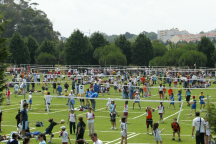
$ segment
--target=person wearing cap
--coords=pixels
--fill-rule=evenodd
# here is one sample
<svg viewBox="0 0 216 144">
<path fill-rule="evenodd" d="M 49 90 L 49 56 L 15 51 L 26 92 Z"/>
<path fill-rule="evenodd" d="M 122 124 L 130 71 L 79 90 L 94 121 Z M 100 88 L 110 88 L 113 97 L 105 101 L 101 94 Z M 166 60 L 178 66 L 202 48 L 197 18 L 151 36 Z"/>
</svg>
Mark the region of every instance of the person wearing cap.
<svg viewBox="0 0 216 144">
<path fill-rule="evenodd" d="M 193 96 L 193 103 L 191 107 L 191 112 L 190 117 L 192 114 L 193 108 L 194 110 L 196 115 L 196 103 L 195 96 Z"/>
<path fill-rule="evenodd" d="M 66 130 L 65 132 L 66 128 L 67 127 L 63 126 L 59 128 L 63 129 L 62 130 L 59 135 L 59 137 L 62 137 L 62 144 L 67 144 L 69 140 L 69 142 L 71 144 L 71 142 L 68 134 Z"/>
<path fill-rule="evenodd" d="M 133 102 L 133 108 L 131 109 L 134 109 L 134 104 L 137 103 L 138 103 L 138 105 L 141 111 L 140 100 L 140 95 L 138 91 L 137 91 L 135 96 L 135 100 L 137 100 Z"/>
<path fill-rule="evenodd" d="M 200 96 L 199 94 L 200 106 L 200 112 L 203 111 L 204 111 L 205 105 L 203 92 L 202 90 Z M 202 106 L 203 104 L 203 108 Z"/>
<path fill-rule="evenodd" d="M 18 113 L 15 118 L 17 122 L 17 132 L 20 133 L 21 129 L 19 125 L 20 123 L 20 110 L 18 110 Z"/>
<path fill-rule="evenodd" d="M 30 90 L 29 95 L 29 108 L 30 112 L 32 109 L 31 110 L 32 100 L 32 92 Z"/>
</svg>

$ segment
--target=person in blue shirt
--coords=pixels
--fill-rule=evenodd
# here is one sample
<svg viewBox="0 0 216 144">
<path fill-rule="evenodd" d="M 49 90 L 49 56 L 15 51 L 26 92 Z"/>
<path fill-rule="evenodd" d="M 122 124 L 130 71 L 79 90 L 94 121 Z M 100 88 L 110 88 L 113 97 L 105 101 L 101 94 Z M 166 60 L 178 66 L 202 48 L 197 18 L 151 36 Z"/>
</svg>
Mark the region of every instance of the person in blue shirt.
<svg viewBox="0 0 216 144">
<path fill-rule="evenodd" d="M 60 84 L 61 83 L 58 83 L 57 92 L 58 90 L 58 95 L 61 96 L 62 88 Z"/>
<path fill-rule="evenodd" d="M 90 99 L 90 100 L 92 104 L 93 111 L 95 111 L 96 102 L 95 99 Z M 91 98 L 97 98 L 98 97 L 98 93 L 97 92 L 93 93 L 90 97 Z"/>
<path fill-rule="evenodd" d="M 27 92 L 29 92 L 30 83 L 27 83 Z M 26 81 L 26 82 L 30 82 L 30 80 L 27 76 Z"/>
<path fill-rule="evenodd" d="M 205 105 L 203 92 L 202 90 L 201 93 L 199 97 L 200 103 L 200 111 L 204 111 Z M 203 109 L 202 107 L 203 104 Z"/>
<path fill-rule="evenodd" d="M 12 138 L 8 140 L 7 144 L 19 144 L 18 139 L 18 134 L 17 133 L 13 133 L 12 136 Z"/>
<path fill-rule="evenodd" d="M 94 90 L 94 92 L 98 92 L 99 88 L 99 87 L 95 81 Z"/>
<path fill-rule="evenodd" d="M 181 91 L 178 91 L 178 95 L 177 93 L 179 103 L 179 107 L 181 107 Z"/>
<path fill-rule="evenodd" d="M 192 114 L 192 110 L 194 109 L 196 115 L 196 103 L 195 96 L 193 96 L 193 103 L 191 107 L 191 112 L 190 117 Z"/>
<path fill-rule="evenodd" d="M 169 107 L 168 107 L 169 109 L 172 104 L 175 110 L 174 99 L 174 95 L 175 94 L 171 93 L 170 102 L 171 100 Z"/>
<path fill-rule="evenodd" d="M 25 136 L 25 130 L 27 130 L 28 124 L 28 113 L 27 115 L 28 104 L 26 103 L 24 103 L 23 108 L 22 112 L 21 110 L 20 119 L 20 123 L 22 126 L 22 136 Z"/>
</svg>

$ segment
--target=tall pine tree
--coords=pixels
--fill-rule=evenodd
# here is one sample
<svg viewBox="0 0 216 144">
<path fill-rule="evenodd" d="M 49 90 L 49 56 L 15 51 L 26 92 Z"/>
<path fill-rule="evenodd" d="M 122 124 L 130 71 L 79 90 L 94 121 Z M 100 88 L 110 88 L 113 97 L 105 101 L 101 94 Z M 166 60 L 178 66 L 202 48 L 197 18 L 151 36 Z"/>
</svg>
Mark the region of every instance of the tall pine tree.
<svg viewBox="0 0 216 144">
<path fill-rule="evenodd" d="M 143 34 L 139 34 L 136 40 L 133 45 L 132 50 L 132 59 L 134 64 L 136 65 L 143 66 L 147 66 L 149 65 L 149 61 L 153 59 L 154 57 L 154 53 L 151 41 L 150 40 L 147 36 Z"/>
<path fill-rule="evenodd" d="M 27 46 L 21 36 L 18 32 L 15 32 L 13 35 L 12 40 L 11 38 L 9 49 L 11 54 L 10 59 L 12 63 L 21 64 L 29 64 L 30 60 L 30 55 L 29 50 Z"/>
<path fill-rule="evenodd" d="M 29 49 L 30 55 L 30 64 L 35 64 L 35 58 L 36 50 L 37 50 L 39 46 L 36 40 L 31 36 L 29 36 L 27 41 L 27 45 Z"/>
<path fill-rule="evenodd" d="M 88 38 L 79 30 L 75 30 L 67 40 L 67 42 L 65 44 L 65 63 L 66 63 L 70 65 L 72 64 L 77 65 L 84 65 L 91 64 L 90 62 L 92 61 L 93 57 L 93 51 L 94 51 L 92 46 Z"/>
</svg>

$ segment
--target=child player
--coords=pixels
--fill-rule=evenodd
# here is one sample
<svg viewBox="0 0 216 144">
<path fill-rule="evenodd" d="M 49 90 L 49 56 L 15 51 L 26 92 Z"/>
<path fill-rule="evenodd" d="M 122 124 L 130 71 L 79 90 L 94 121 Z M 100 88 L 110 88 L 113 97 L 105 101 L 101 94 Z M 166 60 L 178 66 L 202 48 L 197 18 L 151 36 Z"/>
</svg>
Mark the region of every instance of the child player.
<svg viewBox="0 0 216 144">
<path fill-rule="evenodd" d="M 20 110 L 18 110 L 18 113 L 15 118 L 17 121 L 17 132 L 20 133 L 21 131 L 20 124 L 19 126 L 20 122 Z M 19 132 L 19 130 L 20 130 L 20 131 Z"/>
<path fill-rule="evenodd" d="M 47 104 L 49 109 L 48 110 L 51 111 L 50 106 L 52 99 L 52 97 L 51 96 L 47 96 L 45 100 L 46 104 L 46 108 L 45 111 L 47 111 L 47 106 Z M 47 92 L 47 95 L 50 95 L 50 92 Z"/>
<path fill-rule="evenodd" d="M 152 133 L 153 135 L 153 126 L 152 128 L 153 124 L 152 125 L 153 121 L 152 116 L 152 111 L 153 113 L 155 109 L 150 107 L 149 105 L 147 108 L 146 106 L 146 120 L 147 130 L 147 134 L 149 134 L 149 124 L 151 127 Z"/>
<path fill-rule="evenodd" d="M 69 123 L 70 129 L 70 134 L 72 134 L 72 126 L 73 128 L 74 135 L 75 133 L 76 125 L 77 121 L 76 114 L 75 114 L 73 109 L 71 109 L 70 112 L 71 112 L 68 117 L 69 117 L 68 120 L 67 125 L 70 120 L 70 125 Z"/>
<path fill-rule="evenodd" d="M 177 132 L 178 133 L 179 141 L 181 141 L 180 136 L 180 126 L 177 122 L 177 120 L 175 117 L 173 120 L 173 124 L 172 122 L 171 126 L 173 130 L 173 136 L 172 140 L 175 140 L 175 133 Z"/>
<path fill-rule="evenodd" d="M 192 113 L 193 108 L 196 115 L 196 103 L 195 96 L 193 96 L 193 103 L 191 107 L 191 112 L 190 117 L 192 114 Z"/>
<path fill-rule="evenodd" d="M 156 144 L 158 144 L 160 141 L 160 144 L 162 144 L 162 140 L 160 135 L 164 129 L 164 127 L 161 131 L 157 128 L 159 127 L 159 123 L 154 123 L 153 130 L 154 134 L 154 138 L 156 142 Z"/>
<path fill-rule="evenodd" d="M 6 94 L 7 96 L 7 104 L 5 105 L 10 105 L 10 90 L 8 86 Z"/>
<path fill-rule="evenodd" d="M 69 140 L 69 142 L 71 144 L 70 138 L 69 137 L 67 131 L 65 131 L 66 129 L 66 127 L 64 126 L 61 127 L 62 130 L 60 134 L 59 133 L 59 137 L 62 137 L 62 144 L 67 144 Z"/>
<path fill-rule="evenodd" d="M 173 89 L 171 87 L 171 85 L 168 91 L 169 95 L 169 100 L 173 92 Z M 166 98 L 167 100 L 167 97 Z"/>
<path fill-rule="evenodd" d="M 158 107 L 158 112 L 160 116 L 159 122 L 157 123 L 160 123 L 161 119 L 163 123 L 164 122 L 163 119 L 163 114 L 165 114 L 165 107 L 164 107 L 162 102 L 160 102 L 160 105 Z"/>
<path fill-rule="evenodd" d="M 118 84 L 119 95 L 122 95 L 120 94 L 121 92 L 121 88 L 122 90 L 121 83 L 120 81 Z"/>
<path fill-rule="evenodd" d="M 52 132 L 54 126 L 59 124 L 63 124 L 62 123 L 58 123 L 54 122 L 54 120 L 55 119 L 51 118 L 48 120 L 50 123 L 50 124 L 46 129 L 44 133 L 44 135 L 48 134 L 51 135 L 50 140 L 49 139 L 48 143 L 54 143 L 51 141 L 54 136 L 54 134 Z M 38 141 L 38 137 L 36 137 L 36 141 Z"/>
<path fill-rule="evenodd" d="M 203 111 L 204 111 L 205 105 L 203 92 L 202 90 L 201 93 L 199 97 L 200 103 L 200 112 Z M 202 107 L 203 104 L 203 109 Z"/>
<path fill-rule="evenodd" d="M 138 103 L 138 105 L 140 108 L 141 111 L 140 101 L 138 100 L 140 100 L 140 96 L 138 91 L 137 91 L 135 96 L 135 100 L 137 100 L 133 102 L 133 108 L 131 109 L 134 109 L 134 104 L 137 103 Z"/>
<path fill-rule="evenodd" d="M 181 92 L 179 90 L 178 92 L 177 96 L 178 95 L 179 107 L 181 107 Z"/>
<path fill-rule="evenodd" d="M 169 109 L 172 104 L 175 110 L 174 100 L 174 96 L 173 93 L 171 93 L 170 102 L 171 100 L 169 107 L 168 107 Z"/>
<path fill-rule="evenodd" d="M 127 118 L 126 117 L 122 117 L 121 122 L 120 129 L 121 127 L 121 144 L 123 144 L 123 140 L 125 140 L 125 144 L 127 144 L 127 127 L 126 120 Z"/>
<path fill-rule="evenodd" d="M 32 100 L 32 94 L 31 96 L 32 92 L 30 90 L 29 95 L 29 109 L 31 112 L 32 108 L 31 110 Z"/>
</svg>

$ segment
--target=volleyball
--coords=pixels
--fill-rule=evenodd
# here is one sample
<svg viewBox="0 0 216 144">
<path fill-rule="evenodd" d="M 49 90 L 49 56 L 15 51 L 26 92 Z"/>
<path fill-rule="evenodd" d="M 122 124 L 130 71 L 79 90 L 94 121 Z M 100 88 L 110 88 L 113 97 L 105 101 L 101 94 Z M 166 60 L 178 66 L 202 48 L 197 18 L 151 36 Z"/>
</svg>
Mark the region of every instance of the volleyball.
<svg viewBox="0 0 216 144">
<path fill-rule="evenodd" d="M 194 104 L 194 101 L 192 100 L 190 101 L 189 102 L 190 105 Z"/>
<path fill-rule="evenodd" d="M 66 121 L 62 119 L 61 122 L 61 124 L 64 124 L 65 122 Z"/>
</svg>

